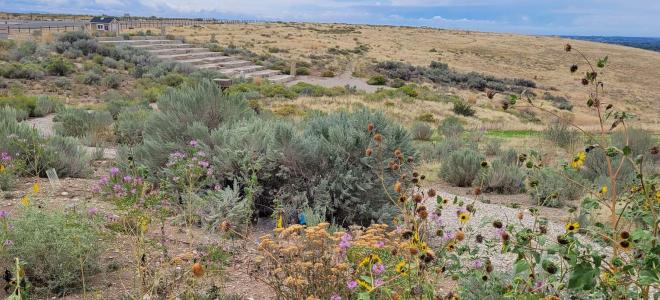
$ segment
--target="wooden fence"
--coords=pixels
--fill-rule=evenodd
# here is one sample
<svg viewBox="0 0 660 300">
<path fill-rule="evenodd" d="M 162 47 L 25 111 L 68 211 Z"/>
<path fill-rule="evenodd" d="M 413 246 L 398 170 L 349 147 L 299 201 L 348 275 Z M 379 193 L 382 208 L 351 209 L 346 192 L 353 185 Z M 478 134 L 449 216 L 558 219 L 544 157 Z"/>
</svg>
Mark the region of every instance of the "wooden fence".
<svg viewBox="0 0 660 300">
<path fill-rule="evenodd" d="M 74 21 L 61 20 L 63 21 L 31 21 L 19 20 L 15 21 L 9 20 L 0 20 L 0 39 L 6 39 L 13 35 L 30 35 L 37 31 L 44 32 L 60 32 L 84 30 L 92 26 L 91 22 L 78 20 Z M 117 23 L 120 31 L 128 29 L 145 28 L 155 28 L 181 26 L 188 26 L 212 24 L 244 24 L 262 22 L 257 20 L 227 20 L 205 19 L 162 19 L 152 20 L 148 19 L 144 20 L 125 19 L 119 18 Z"/>
</svg>

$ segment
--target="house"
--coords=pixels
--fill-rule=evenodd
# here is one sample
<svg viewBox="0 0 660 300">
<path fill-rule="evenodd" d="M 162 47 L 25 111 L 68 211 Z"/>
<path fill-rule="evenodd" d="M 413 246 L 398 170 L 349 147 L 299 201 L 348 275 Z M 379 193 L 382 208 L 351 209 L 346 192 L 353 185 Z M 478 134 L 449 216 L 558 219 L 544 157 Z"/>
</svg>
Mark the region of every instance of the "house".
<svg viewBox="0 0 660 300">
<path fill-rule="evenodd" d="M 93 17 L 90 21 L 91 27 L 93 31 L 105 31 L 118 32 L 119 30 L 119 22 L 115 17 L 101 16 L 99 17 Z"/>
</svg>

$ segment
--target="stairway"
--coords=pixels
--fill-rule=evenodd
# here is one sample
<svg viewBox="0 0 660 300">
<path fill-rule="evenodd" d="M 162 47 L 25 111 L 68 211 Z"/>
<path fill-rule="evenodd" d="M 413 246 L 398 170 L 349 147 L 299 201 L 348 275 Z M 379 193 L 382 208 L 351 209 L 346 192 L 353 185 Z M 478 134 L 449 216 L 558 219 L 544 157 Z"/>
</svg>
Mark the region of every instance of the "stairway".
<svg viewBox="0 0 660 300">
<path fill-rule="evenodd" d="M 194 44 L 187 44 L 177 40 L 169 40 L 162 37 L 151 37 L 148 39 L 132 40 L 114 39 L 108 39 L 98 40 L 102 44 L 112 44 L 118 46 L 128 46 L 143 49 L 161 59 L 190 64 L 200 69 L 212 69 L 217 70 L 224 75 L 235 78 L 262 78 L 274 83 L 285 83 L 294 80 L 294 76 L 283 74 L 279 71 L 275 70 L 268 70 L 264 67 L 236 57 L 230 56 L 226 56 L 219 52 L 213 52 Z"/>
</svg>

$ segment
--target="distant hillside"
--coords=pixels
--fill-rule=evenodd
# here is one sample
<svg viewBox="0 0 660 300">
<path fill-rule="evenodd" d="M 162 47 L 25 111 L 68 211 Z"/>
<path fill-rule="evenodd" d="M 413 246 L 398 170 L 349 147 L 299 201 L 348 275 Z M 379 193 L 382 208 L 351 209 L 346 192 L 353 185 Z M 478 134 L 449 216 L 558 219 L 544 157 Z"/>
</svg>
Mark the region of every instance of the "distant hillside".
<svg viewBox="0 0 660 300">
<path fill-rule="evenodd" d="M 660 52 L 660 38 L 644 37 L 616 37 L 594 36 L 564 36 L 562 37 L 573 39 L 615 44 L 644 49 Z"/>
</svg>

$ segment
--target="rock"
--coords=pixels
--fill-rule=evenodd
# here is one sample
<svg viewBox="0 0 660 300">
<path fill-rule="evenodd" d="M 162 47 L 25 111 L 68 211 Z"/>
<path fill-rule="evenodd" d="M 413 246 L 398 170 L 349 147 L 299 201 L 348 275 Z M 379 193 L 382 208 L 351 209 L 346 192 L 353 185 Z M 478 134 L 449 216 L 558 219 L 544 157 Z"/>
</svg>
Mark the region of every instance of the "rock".
<svg viewBox="0 0 660 300">
<path fill-rule="evenodd" d="M 69 193 L 65 191 L 61 193 L 61 196 L 68 196 L 69 194 Z"/>
</svg>

